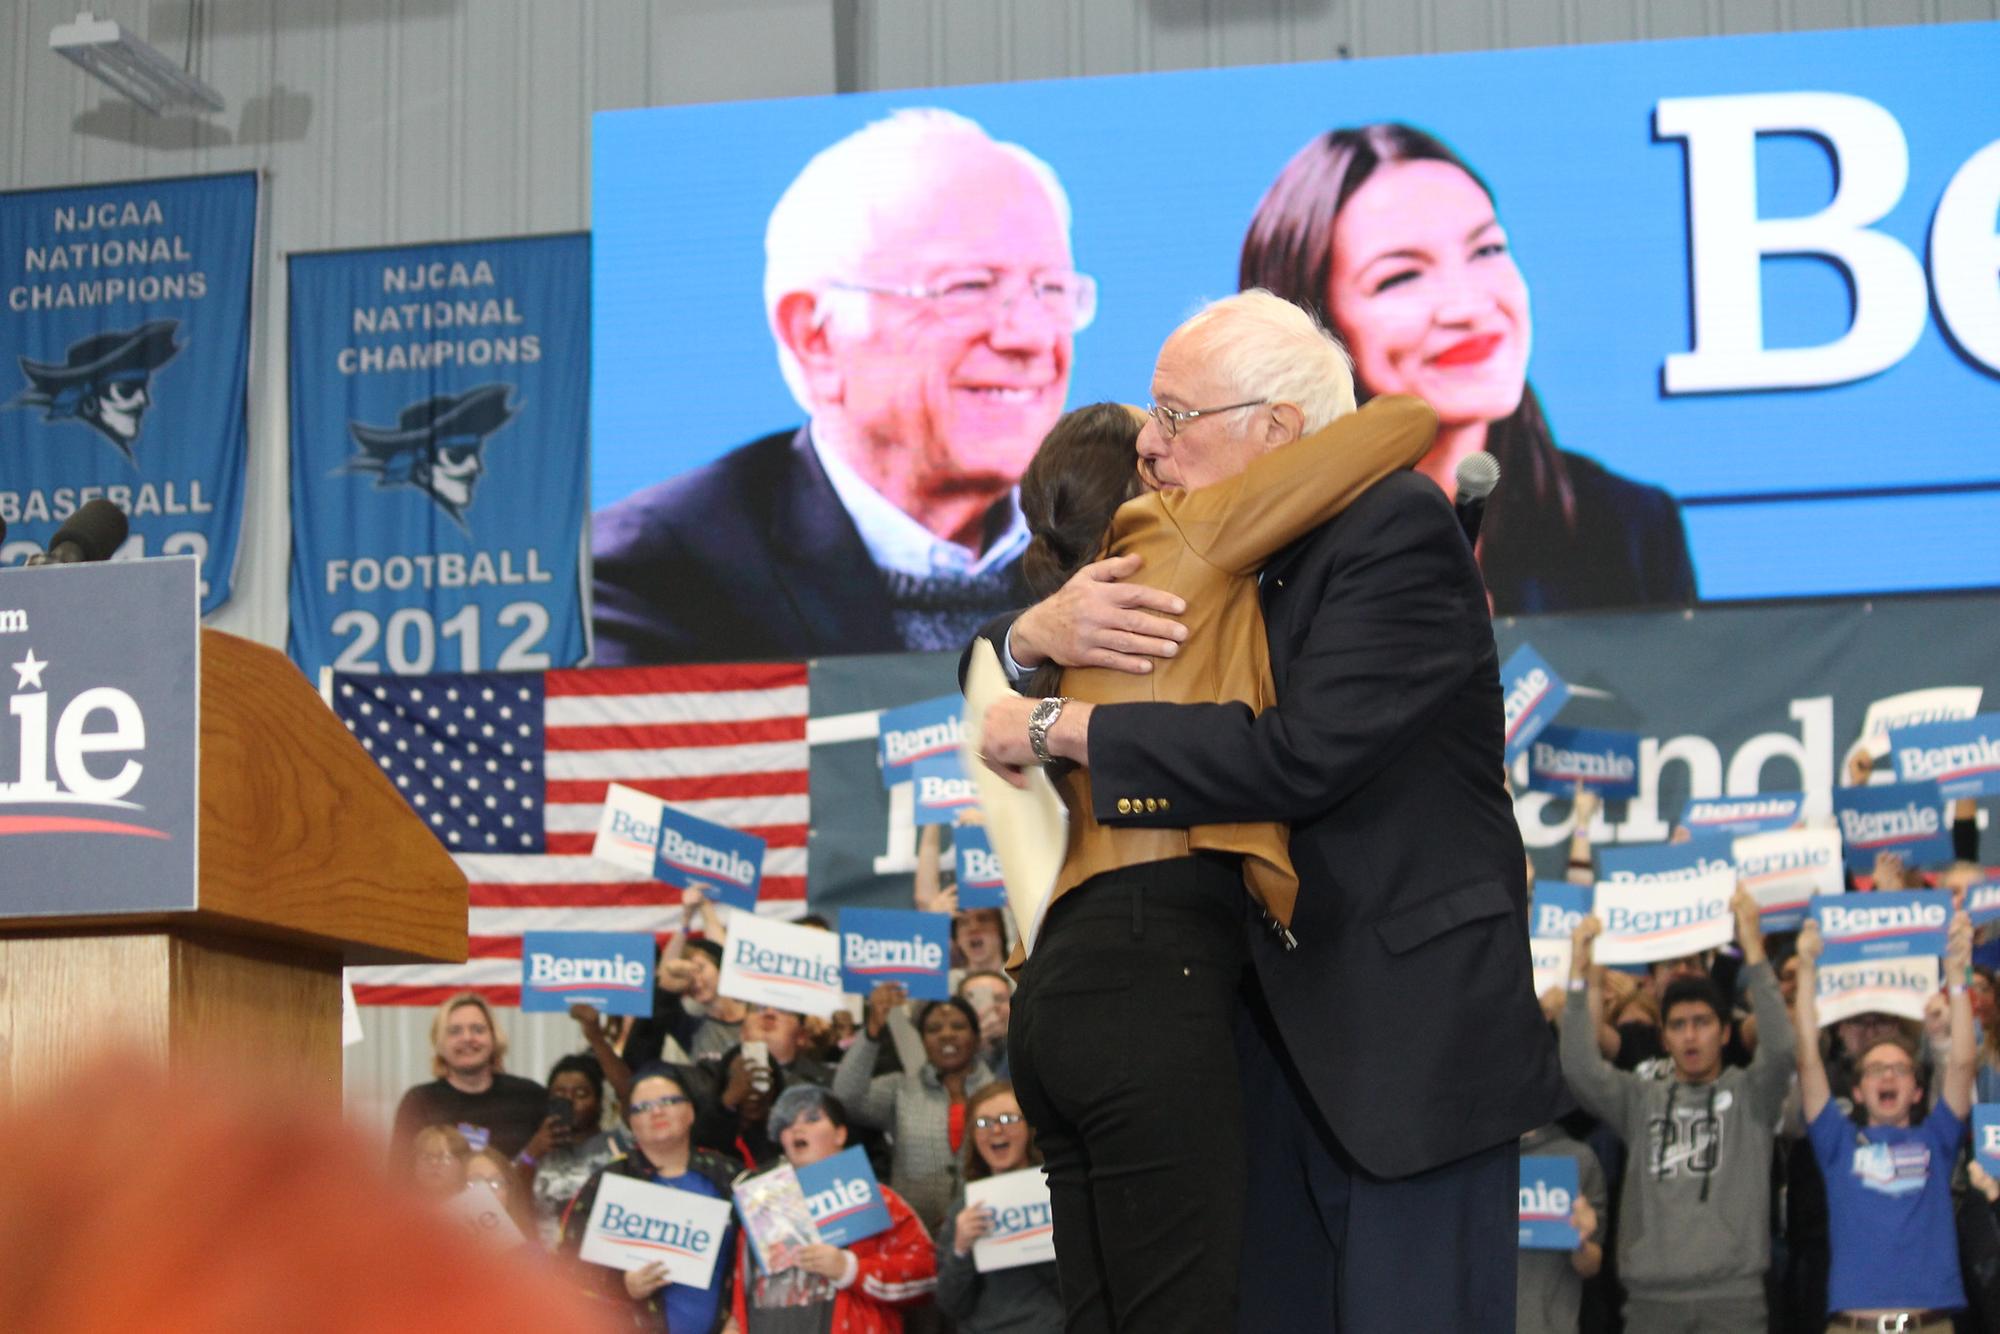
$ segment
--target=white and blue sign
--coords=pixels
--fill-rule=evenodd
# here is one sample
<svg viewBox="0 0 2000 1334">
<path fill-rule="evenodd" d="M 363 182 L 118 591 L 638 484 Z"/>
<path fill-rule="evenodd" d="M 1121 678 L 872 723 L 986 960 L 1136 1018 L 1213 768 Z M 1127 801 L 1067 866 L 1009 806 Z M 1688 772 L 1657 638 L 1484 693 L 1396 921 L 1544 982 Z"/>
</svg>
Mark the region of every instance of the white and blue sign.
<svg viewBox="0 0 2000 1334">
<path fill-rule="evenodd" d="M 207 614 L 230 598 L 244 503 L 251 292 L 257 236 L 257 176 L 240 173 L 0 195 L 0 459 L 6 460 L 0 495 L 6 538 L 0 561 L 16 564 L 45 547 L 71 513 L 92 499 L 106 498 L 128 514 L 131 530 L 120 557 L 190 555 L 200 559 L 200 609 Z"/>
<path fill-rule="evenodd" d="M 1746 796 L 1692 798 L 1686 804 L 1677 825 L 1695 836 L 1716 835 L 1733 837 L 1786 830 L 1799 823 L 1804 802 L 1802 791 L 1760 793 Z"/>
<path fill-rule="evenodd" d="M 2000 881 L 1984 881 L 1966 889 L 1965 908 L 1971 923 L 1975 929 L 2000 919 Z"/>
<path fill-rule="evenodd" d="M 2000 796 L 2000 713 L 1987 713 L 1963 720 L 1934 722 L 1890 731 L 1888 741 L 1897 779 L 1904 782 L 1935 781 L 1945 799 Z"/>
<path fill-rule="evenodd" d="M 960 910 L 1001 909 L 1005 907 L 1005 887 L 1002 869 L 983 826 L 972 824 L 954 826 L 953 837 L 956 865 L 957 904 Z"/>
<path fill-rule="evenodd" d="M 1988 1103 L 1976 1103 L 1972 1110 L 1972 1149 L 1979 1163 L 1990 1174 L 2000 1179 L 2000 1104 Z"/>
<path fill-rule="evenodd" d="M 798 1183 L 822 1242 L 840 1248 L 887 1230 L 892 1221 L 864 1148 L 851 1147 L 813 1164 L 795 1169 Z"/>
<path fill-rule="evenodd" d="M 844 992 L 865 996 L 883 982 L 902 984 L 913 999 L 940 1000 L 949 997 L 950 914 L 906 910 L 850 908 L 840 910 L 841 982 Z"/>
<path fill-rule="evenodd" d="M 964 772 L 964 762 L 954 746 L 950 751 L 921 759 L 910 765 L 908 772 L 914 787 L 914 821 L 919 826 L 931 824 L 952 825 L 959 812 L 978 807 L 978 796 L 975 782 Z"/>
<path fill-rule="evenodd" d="M 1569 687 L 1548 663 L 1530 645 L 1523 643 L 1507 660 L 1501 669 L 1504 709 L 1506 762 L 1510 765 L 1552 721 L 1569 697 Z"/>
<path fill-rule="evenodd" d="M 1595 790 L 1604 800 L 1626 800 L 1637 794 L 1639 736 L 1629 731 L 1568 727 L 1552 724 L 1544 728 L 1529 746 L 1529 789 L 1564 795 L 1572 794 L 1579 784 Z"/>
<path fill-rule="evenodd" d="M 882 711 L 878 724 L 878 759 L 884 788 L 912 779 L 911 767 L 918 762 L 957 754 L 963 733 L 964 700 L 956 693 Z"/>
<path fill-rule="evenodd" d="M 1734 870 L 1733 851 L 1729 840 L 1720 838 L 1698 838 L 1679 843 L 1601 847 L 1596 850 L 1599 883 L 1621 884 L 1655 884 L 1699 879 L 1717 870 Z"/>
<path fill-rule="evenodd" d="M 1590 914 L 1592 906 L 1593 886 L 1572 884 L 1564 881 L 1538 879 L 1532 884 L 1530 900 L 1530 937 L 1567 940 L 1583 917 Z"/>
<path fill-rule="evenodd" d="M 309 676 L 328 664 L 344 672 L 525 671 L 571 666 L 585 655 L 581 552 L 588 459 L 589 238 L 581 234 L 290 256 L 290 406 L 293 545 L 289 652 Z"/>
<path fill-rule="evenodd" d="M 1523 1155 L 1519 1167 L 1519 1248 L 1572 1251 L 1582 1242 L 1570 1220 L 1575 1201 L 1580 1191 L 1578 1162 L 1575 1158 L 1559 1155 Z"/>
<path fill-rule="evenodd" d="M 1833 829 L 1787 829 L 1735 838 L 1731 843 L 1740 885 L 1758 901 L 1762 929 L 1766 934 L 1796 930 L 1803 923 L 1808 904 L 1816 897 L 1840 896 L 1845 890 L 1840 836 Z"/>
<path fill-rule="evenodd" d="M 1909 867 L 1949 862 L 1953 849 L 1943 812 L 1943 798 L 1935 781 L 1840 788 L 1835 795 L 1835 809 L 1844 843 L 1847 869 L 1859 873 L 1871 873 L 1876 855 L 1884 851 L 1898 853 Z"/>
<path fill-rule="evenodd" d="M 657 942 L 651 933 L 566 932 L 524 932 L 522 937 L 521 1009 L 526 1012 L 566 1012 L 572 1004 L 588 1004 L 602 1013 L 651 1017 Z"/>
<path fill-rule="evenodd" d="M 696 817 L 669 804 L 661 807 L 653 874 L 656 879 L 684 890 L 697 883 L 717 902 L 734 909 L 754 912 L 762 878 L 766 841 L 760 837 Z"/>
<path fill-rule="evenodd" d="M 1828 965 L 1902 958 L 1938 956 L 1944 952 L 1951 910 L 1951 894 L 1947 891 L 1902 891 L 1839 895 L 1829 899 L 1814 899 L 1808 913 L 1819 925 L 1824 943 L 1821 962 Z"/>
<path fill-rule="evenodd" d="M 191 557 L 57 566 L 0 572 L 0 684 L 8 723 L 0 750 L 0 918 L 192 910 L 196 905 L 198 647 L 197 566 Z"/>
</svg>

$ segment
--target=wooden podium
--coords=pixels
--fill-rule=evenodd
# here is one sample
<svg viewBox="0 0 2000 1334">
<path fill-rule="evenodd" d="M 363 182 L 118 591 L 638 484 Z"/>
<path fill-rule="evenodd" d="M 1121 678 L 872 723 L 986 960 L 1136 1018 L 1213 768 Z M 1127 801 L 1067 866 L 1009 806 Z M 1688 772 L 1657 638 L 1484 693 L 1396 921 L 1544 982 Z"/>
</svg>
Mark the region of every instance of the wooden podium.
<svg viewBox="0 0 2000 1334">
<path fill-rule="evenodd" d="M 36 1091 L 112 1049 L 135 1051 L 175 1066 L 192 1057 L 220 1057 L 249 1076 L 310 1089 L 336 1104 L 341 1090 L 341 967 L 356 964 L 463 961 L 467 953 L 467 886 L 456 864 L 292 663 L 281 653 L 226 633 L 200 631 L 198 906 L 189 912 L 0 918 L 0 1101 Z"/>
</svg>

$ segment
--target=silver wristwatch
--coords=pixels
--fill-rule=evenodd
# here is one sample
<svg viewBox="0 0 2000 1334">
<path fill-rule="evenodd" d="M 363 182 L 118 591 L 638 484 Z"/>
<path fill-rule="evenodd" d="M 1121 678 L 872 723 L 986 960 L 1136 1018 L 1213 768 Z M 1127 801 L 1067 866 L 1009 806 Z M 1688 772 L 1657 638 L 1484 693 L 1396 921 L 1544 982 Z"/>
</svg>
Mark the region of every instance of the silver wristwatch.
<svg viewBox="0 0 2000 1334">
<path fill-rule="evenodd" d="M 1048 733 L 1069 701 L 1067 697 L 1049 697 L 1041 699 L 1035 706 L 1028 721 L 1027 732 L 1031 747 L 1037 761 L 1044 766 L 1051 764 L 1055 759 L 1048 747 Z"/>
</svg>

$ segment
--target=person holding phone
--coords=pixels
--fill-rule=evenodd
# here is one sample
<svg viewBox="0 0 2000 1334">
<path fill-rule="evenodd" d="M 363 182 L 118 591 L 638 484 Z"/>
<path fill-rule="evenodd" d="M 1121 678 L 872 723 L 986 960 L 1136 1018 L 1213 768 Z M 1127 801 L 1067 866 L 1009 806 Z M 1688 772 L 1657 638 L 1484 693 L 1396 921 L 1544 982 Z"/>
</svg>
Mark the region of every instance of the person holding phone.
<svg viewBox="0 0 2000 1334">
<path fill-rule="evenodd" d="M 622 1126 L 602 1129 L 604 1076 L 594 1058 L 575 1053 L 561 1058 L 551 1068 L 549 1078 L 549 1118 L 544 1124 L 550 1143 L 537 1157 L 533 1172 L 532 1193 L 539 1228 L 546 1242 L 553 1245 L 558 1238 L 561 1212 L 595 1172 L 630 1151 L 630 1140 Z"/>
</svg>

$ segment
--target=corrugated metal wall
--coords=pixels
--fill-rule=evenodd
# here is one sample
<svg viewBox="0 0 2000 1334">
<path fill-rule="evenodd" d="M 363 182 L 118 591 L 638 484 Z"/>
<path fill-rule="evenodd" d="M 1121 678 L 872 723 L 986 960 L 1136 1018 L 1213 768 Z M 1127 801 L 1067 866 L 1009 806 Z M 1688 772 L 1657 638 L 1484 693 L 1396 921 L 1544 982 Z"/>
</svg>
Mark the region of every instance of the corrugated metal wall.
<svg viewBox="0 0 2000 1334">
<path fill-rule="evenodd" d="M 265 171 L 265 213 L 253 376 L 249 507 L 236 596 L 214 624 L 282 647 L 288 553 L 283 256 L 289 251 L 570 230 L 588 227 L 589 115 L 599 109 L 728 99 L 1486 48 L 2000 17 L 2000 0 L 710 0 L 96 0 L 94 7 L 190 65 L 229 99 L 222 116 L 156 120 L 125 104 L 46 49 L 49 29 L 72 18 L 81 0 L 0 0 L 0 189 L 255 168 Z M 403 1086 L 428 1076 L 427 1012 L 367 1011 L 368 1042 L 348 1052 L 349 1103 L 357 1121 L 383 1127 Z M 512 1016 L 515 1070 L 537 1076 L 576 1039 L 565 1017 Z"/>
</svg>

